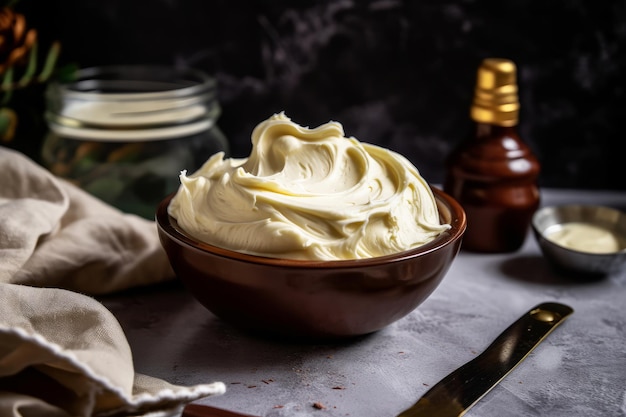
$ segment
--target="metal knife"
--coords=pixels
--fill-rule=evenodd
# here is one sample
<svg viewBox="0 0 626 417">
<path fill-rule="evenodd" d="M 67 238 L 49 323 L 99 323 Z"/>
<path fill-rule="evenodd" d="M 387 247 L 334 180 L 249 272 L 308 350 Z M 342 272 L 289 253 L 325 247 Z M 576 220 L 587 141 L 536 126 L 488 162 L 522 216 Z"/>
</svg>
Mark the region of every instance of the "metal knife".
<svg viewBox="0 0 626 417">
<path fill-rule="evenodd" d="M 571 307 L 559 303 L 547 302 L 538 305 L 527 312 L 497 337 L 491 345 L 477 357 L 451 373 L 435 385 L 411 407 L 401 413 L 396 417 L 457 417 L 463 415 L 528 356 L 530 352 L 574 311 Z"/>
</svg>

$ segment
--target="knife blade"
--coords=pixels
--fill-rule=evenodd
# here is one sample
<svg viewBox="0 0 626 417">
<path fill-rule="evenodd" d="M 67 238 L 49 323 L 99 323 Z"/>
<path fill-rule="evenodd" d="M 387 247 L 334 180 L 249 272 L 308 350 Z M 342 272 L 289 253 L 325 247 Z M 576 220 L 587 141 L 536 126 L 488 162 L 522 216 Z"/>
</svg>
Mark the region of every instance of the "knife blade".
<svg viewBox="0 0 626 417">
<path fill-rule="evenodd" d="M 570 306 L 553 302 L 547 302 L 538 305 L 528 311 L 499 335 L 485 351 L 475 358 L 451 373 L 431 388 L 412 406 L 396 417 L 458 417 L 463 415 L 502 380 L 529 355 L 531 351 L 574 311 Z"/>
</svg>

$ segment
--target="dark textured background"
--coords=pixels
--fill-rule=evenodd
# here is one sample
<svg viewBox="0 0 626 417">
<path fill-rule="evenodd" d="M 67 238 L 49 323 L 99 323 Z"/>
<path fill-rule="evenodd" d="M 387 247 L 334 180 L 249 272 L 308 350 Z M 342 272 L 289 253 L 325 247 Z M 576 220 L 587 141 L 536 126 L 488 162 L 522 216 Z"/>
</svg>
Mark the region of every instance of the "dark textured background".
<svg viewBox="0 0 626 417">
<path fill-rule="evenodd" d="M 57 39 L 63 43 L 62 62 L 86 65 L 153 63 L 198 67 L 218 78 L 223 114 L 218 123 L 230 139 L 234 156 L 245 156 L 250 148 L 249 134 L 256 123 L 283 109 L 298 124 L 314 126 L 332 119 L 341 122 L 349 135 L 399 151 L 414 162 L 429 182 L 442 182 L 444 157 L 469 129 L 468 110 L 474 85 L 476 69 L 483 57 L 495 56 L 513 59 L 518 65 L 521 106 L 520 133 L 542 161 L 541 185 L 549 187 L 611 189 L 626 189 L 622 122 L 626 115 L 624 97 L 626 66 L 626 2 L 613 0 L 587 2 L 576 0 L 464 1 L 437 0 L 323 1 L 163 0 L 23 0 L 17 6 L 39 30 L 42 40 Z"/>
</svg>

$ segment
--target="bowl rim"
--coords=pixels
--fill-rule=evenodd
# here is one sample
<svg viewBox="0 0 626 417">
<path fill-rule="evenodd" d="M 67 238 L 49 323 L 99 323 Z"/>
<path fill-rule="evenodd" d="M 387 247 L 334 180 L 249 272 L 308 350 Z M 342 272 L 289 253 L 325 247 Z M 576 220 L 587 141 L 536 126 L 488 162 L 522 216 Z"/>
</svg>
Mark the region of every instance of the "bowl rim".
<svg viewBox="0 0 626 417">
<path fill-rule="evenodd" d="M 626 247 L 617 251 L 607 252 L 590 252 L 571 248 L 560 244 L 548 238 L 546 233 L 551 227 L 565 224 L 562 222 L 550 224 L 548 227 L 542 228 L 537 225 L 540 216 L 543 216 L 546 211 L 551 210 L 582 209 L 598 209 L 608 211 L 620 216 L 626 216 L 623 211 L 613 207 L 597 204 L 569 203 L 559 204 L 548 205 L 540 208 L 532 215 L 531 226 L 538 239 L 543 241 L 552 246 L 571 253 L 592 258 L 611 257 L 626 253 Z M 592 222 L 588 222 L 597 226 L 598 223 Z"/>
<path fill-rule="evenodd" d="M 188 235 L 178 224 L 175 218 L 169 215 L 167 209 L 171 200 L 175 196 L 176 192 L 170 194 L 162 200 L 157 207 L 155 218 L 158 229 L 181 245 L 193 250 L 242 262 L 278 267 L 291 267 L 320 269 L 364 267 L 396 262 L 426 255 L 451 244 L 461 239 L 467 226 L 466 214 L 461 205 L 452 197 L 440 189 L 429 184 L 438 206 L 442 205 L 447 208 L 451 216 L 450 229 L 443 232 L 433 240 L 421 246 L 398 253 L 370 258 L 341 260 L 308 260 L 268 257 L 254 255 L 223 248 L 200 241 Z M 457 213 L 457 219 L 452 215 Z"/>
</svg>

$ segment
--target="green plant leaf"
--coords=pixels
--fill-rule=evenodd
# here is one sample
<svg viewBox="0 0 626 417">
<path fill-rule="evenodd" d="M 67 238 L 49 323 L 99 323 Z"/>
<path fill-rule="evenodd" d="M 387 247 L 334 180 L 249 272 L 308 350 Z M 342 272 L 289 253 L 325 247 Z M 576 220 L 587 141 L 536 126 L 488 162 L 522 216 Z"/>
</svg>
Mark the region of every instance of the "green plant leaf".
<svg viewBox="0 0 626 417">
<path fill-rule="evenodd" d="M 25 71 L 20 79 L 17 84 L 19 88 L 28 85 L 36 71 L 37 65 L 37 58 L 38 44 L 39 43 L 35 42 L 29 52 L 29 57 L 27 65 Z"/>
<path fill-rule="evenodd" d="M 51 76 L 54 70 L 58 57 L 60 53 L 61 46 L 59 42 L 53 42 L 49 50 L 41 72 L 38 77 L 38 81 L 43 83 L 48 80 Z"/>
<path fill-rule="evenodd" d="M 0 109 L 0 136 L 3 136 L 4 134 L 11 124 L 11 120 L 10 116 L 3 111 L 5 109 Z"/>
<path fill-rule="evenodd" d="M 6 71 L 3 78 L 1 87 L 4 94 L 0 103 L 3 106 L 7 104 L 10 100 L 12 96 L 12 91 L 11 87 L 13 80 L 13 68 L 9 67 Z"/>
<path fill-rule="evenodd" d="M 0 142 L 10 142 L 14 138 L 17 121 L 17 116 L 14 110 L 7 107 L 2 107 L 0 110 Z"/>
<path fill-rule="evenodd" d="M 59 82 L 64 83 L 70 82 L 76 80 L 79 67 L 76 63 L 71 63 L 66 65 L 65 65 L 56 69 L 54 75 Z"/>
</svg>

